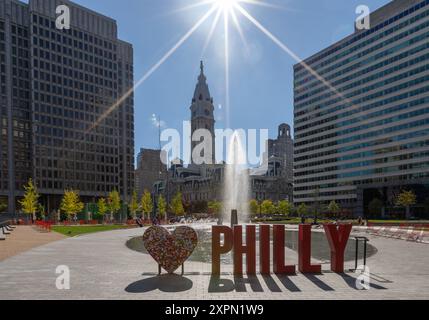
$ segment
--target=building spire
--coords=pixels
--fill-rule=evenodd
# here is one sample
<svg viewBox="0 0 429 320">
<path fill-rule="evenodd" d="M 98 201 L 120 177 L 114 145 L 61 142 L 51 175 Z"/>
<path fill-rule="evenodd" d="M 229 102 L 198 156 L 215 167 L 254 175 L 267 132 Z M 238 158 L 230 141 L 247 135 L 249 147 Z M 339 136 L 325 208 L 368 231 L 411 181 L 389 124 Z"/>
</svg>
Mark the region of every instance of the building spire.
<svg viewBox="0 0 429 320">
<path fill-rule="evenodd" d="M 200 64 L 201 75 L 204 75 L 204 65 L 202 60 L 201 59 Z"/>
</svg>

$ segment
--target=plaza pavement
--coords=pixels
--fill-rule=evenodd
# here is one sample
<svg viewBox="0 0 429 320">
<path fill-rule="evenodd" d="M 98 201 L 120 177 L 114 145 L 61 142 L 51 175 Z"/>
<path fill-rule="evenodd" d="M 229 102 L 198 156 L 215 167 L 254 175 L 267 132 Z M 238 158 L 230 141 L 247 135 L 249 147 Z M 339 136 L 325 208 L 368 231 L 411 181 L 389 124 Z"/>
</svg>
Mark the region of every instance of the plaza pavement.
<svg viewBox="0 0 429 320">
<path fill-rule="evenodd" d="M 323 275 L 302 275 L 283 277 L 274 275 L 266 277 L 262 276 L 237 278 L 232 275 L 230 267 L 223 267 L 221 278 L 215 278 L 210 275 L 211 268 L 209 264 L 196 262 L 185 263 L 185 277 L 164 275 L 157 278 L 157 266 L 150 256 L 128 249 L 125 244 L 129 239 L 143 234 L 144 229 L 131 229 L 92 234 L 53 242 L 0 262 L 0 300 L 13 299 L 38 299 L 42 300 L 63 299 L 91 300 L 96 299 L 137 299 L 146 300 L 155 299 L 190 300 L 207 299 L 220 300 L 240 299 L 264 300 L 317 299 L 429 299 L 429 245 L 372 236 L 368 235 L 372 245 L 377 247 L 378 253 L 369 259 L 368 263 L 371 273 L 371 290 L 358 291 L 355 286 L 355 274 L 350 272 L 342 275 L 329 272 L 329 264 L 323 263 Z M 67 265 L 71 270 L 71 289 L 65 291 L 57 290 L 55 269 L 60 265 Z M 287 248 L 288 263 L 297 263 L 297 254 Z M 354 264 L 350 262 L 346 264 L 347 269 L 352 268 Z M 361 235 L 367 235 L 361 231 Z"/>
<path fill-rule="evenodd" d="M 39 246 L 47 244 L 51 242 L 60 240 L 65 238 L 65 236 L 54 232 L 50 233 L 37 230 L 35 227 L 29 226 L 19 226 L 6 236 L 6 240 L 0 241 L 0 261 L 1 261 Z"/>
</svg>

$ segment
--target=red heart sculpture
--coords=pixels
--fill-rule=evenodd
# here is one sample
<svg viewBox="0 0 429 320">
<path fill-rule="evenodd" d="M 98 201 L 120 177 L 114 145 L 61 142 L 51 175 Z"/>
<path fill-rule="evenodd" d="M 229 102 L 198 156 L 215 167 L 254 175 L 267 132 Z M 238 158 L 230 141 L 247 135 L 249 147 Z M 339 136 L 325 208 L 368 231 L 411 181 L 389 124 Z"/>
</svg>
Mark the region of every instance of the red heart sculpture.
<svg viewBox="0 0 429 320">
<path fill-rule="evenodd" d="M 185 226 L 181 226 L 175 229 L 171 235 L 164 227 L 154 226 L 146 230 L 143 236 L 143 244 L 148 252 L 161 267 L 171 274 L 175 272 L 191 255 L 197 246 L 198 240 L 198 236 L 194 229 Z"/>
</svg>

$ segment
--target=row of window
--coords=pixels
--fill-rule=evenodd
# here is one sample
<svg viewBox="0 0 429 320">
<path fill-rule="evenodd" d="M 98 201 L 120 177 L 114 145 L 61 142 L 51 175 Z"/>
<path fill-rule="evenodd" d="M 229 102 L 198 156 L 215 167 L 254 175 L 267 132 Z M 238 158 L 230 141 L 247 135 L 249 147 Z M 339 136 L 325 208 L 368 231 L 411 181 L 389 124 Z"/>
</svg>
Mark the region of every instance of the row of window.
<svg viewBox="0 0 429 320">
<path fill-rule="evenodd" d="M 362 57 L 366 56 L 375 51 L 387 46 L 404 38 L 409 38 L 413 34 L 427 27 L 429 23 L 425 22 L 418 26 L 396 35 L 393 37 L 385 41 L 367 49 L 366 50 L 344 60 L 338 62 L 343 55 L 333 57 L 328 60 L 326 60 L 321 64 L 323 65 L 316 68 L 321 74 L 325 74 L 335 70 L 351 62 L 359 59 Z M 417 16 L 408 21 L 406 21 L 398 25 L 394 28 L 386 31 L 377 37 L 370 39 L 363 43 L 364 47 L 374 42 L 380 38 L 382 38 L 393 33 L 393 32 L 405 30 L 405 27 L 429 16 L 429 10 Z M 333 62 L 337 62 L 337 64 L 323 70 L 323 71 L 319 69 L 324 66 L 332 63 Z M 360 48 L 349 48 L 347 51 L 350 53 L 355 53 Z M 311 82 L 315 78 L 308 77 L 305 82 Z M 297 84 L 300 85 L 299 81 Z"/>
<path fill-rule="evenodd" d="M 374 61 L 377 61 L 384 57 L 388 56 L 405 48 L 409 48 L 414 41 L 419 42 L 425 40 L 423 44 L 423 48 L 429 48 L 429 31 L 424 34 L 417 37 L 409 40 L 404 43 L 398 45 L 393 48 L 389 49 L 367 59 L 361 63 L 357 64 L 358 68 L 360 68 L 365 65 Z M 339 98 L 338 97 L 338 93 L 328 89 L 326 93 L 319 97 L 316 97 L 303 103 L 299 103 L 295 104 L 295 110 L 301 109 L 307 106 L 313 105 L 315 103 L 319 103 L 321 108 L 323 108 L 338 102 Z M 327 99 L 332 96 L 336 96 L 338 98 L 320 104 L 320 100 L 321 101 Z"/>
<path fill-rule="evenodd" d="M 328 50 L 325 50 L 320 54 L 312 58 L 307 60 L 306 63 L 311 66 L 314 63 L 326 57 L 330 56 L 336 52 L 353 44 L 363 39 L 387 26 L 392 24 L 399 20 L 404 18 L 417 11 L 429 5 L 429 0 L 426 0 L 398 14 L 379 24 L 367 31 L 363 31 L 350 39 L 346 41 L 342 42 Z M 299 71 L 305 68 L 301 65 L 297 65 L 295 69 Z"/>
<path fill-rule="evenodd" d="M 329 167 L 320 168 L 304 171 L 306 172 L 295 172 L 295 177 L 299 177 L 306 176 L 315 175 L 323 173 L 329 173 L 333 171 L 339 171 L 351 169 L 355 168 L 359 168 L 377 165 L 383 164 L 387 164 L 391 162 L 395 162 L 416 159 L 420 158 L 424 158 L 429 159 L 429 151 L 422 152 L 417 152 L 400 155 L 381 158 L 376 159 L 357 162 Z"/>
<path fill-rule="evenodd" d="M 364 121 L 358 126 L 342 130 L 341 131 L 338 125 L 338 130 L 332 133 L 324 135 L 323 136 L 319 135 L 313 138 L 308 139 L 303 142 L 296 143 L 295 147 L 296 146 L 301 146 L 338 137 L 351 134 L 352 133 L 360 131 L 367 130 L 377 127 L 384 127 L 390 124 L 398 122 L 404 120 L 428 114 L 429 112 L 429 108 L 425 108 L 423 109 L 415 110 L 388 118 L 372 122 Z M 429 101 L 429 97 L 423 100 Z"/>
<path fill-rule="evenodd" d="M 369 151 L 355 153 L 338 157 L 321 160 L 316 161 L 308 163 L 296 165 L 295 168 L 296 172 L 307 168 L 316 167 L 320 167 L 328 164 L 359 159 L 361 159 L 383 155 L 387 155 L 391 153 L 394 153 L 406 150 L 410 150 L 429 146 L 429 140 L 424 140 L 422 141 L 413 142 L 400 145 L 385 147 Z"/>
</svg>

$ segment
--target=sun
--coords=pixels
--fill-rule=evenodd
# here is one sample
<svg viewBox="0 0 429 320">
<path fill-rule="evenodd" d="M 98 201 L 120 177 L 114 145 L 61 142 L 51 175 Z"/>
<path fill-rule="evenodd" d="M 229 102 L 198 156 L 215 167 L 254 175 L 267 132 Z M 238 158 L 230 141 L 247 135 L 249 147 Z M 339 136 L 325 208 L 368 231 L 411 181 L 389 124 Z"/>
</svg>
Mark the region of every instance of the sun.
<svg viewBox="0 0 429 320">
<path fill-rule="evenodd" d="M 240 0 L 213 0 L 214 3 L 222 10 L 226 12 L 228 12 L 232 10 L 234 6 L 240 2 Z"/>
</svg>

